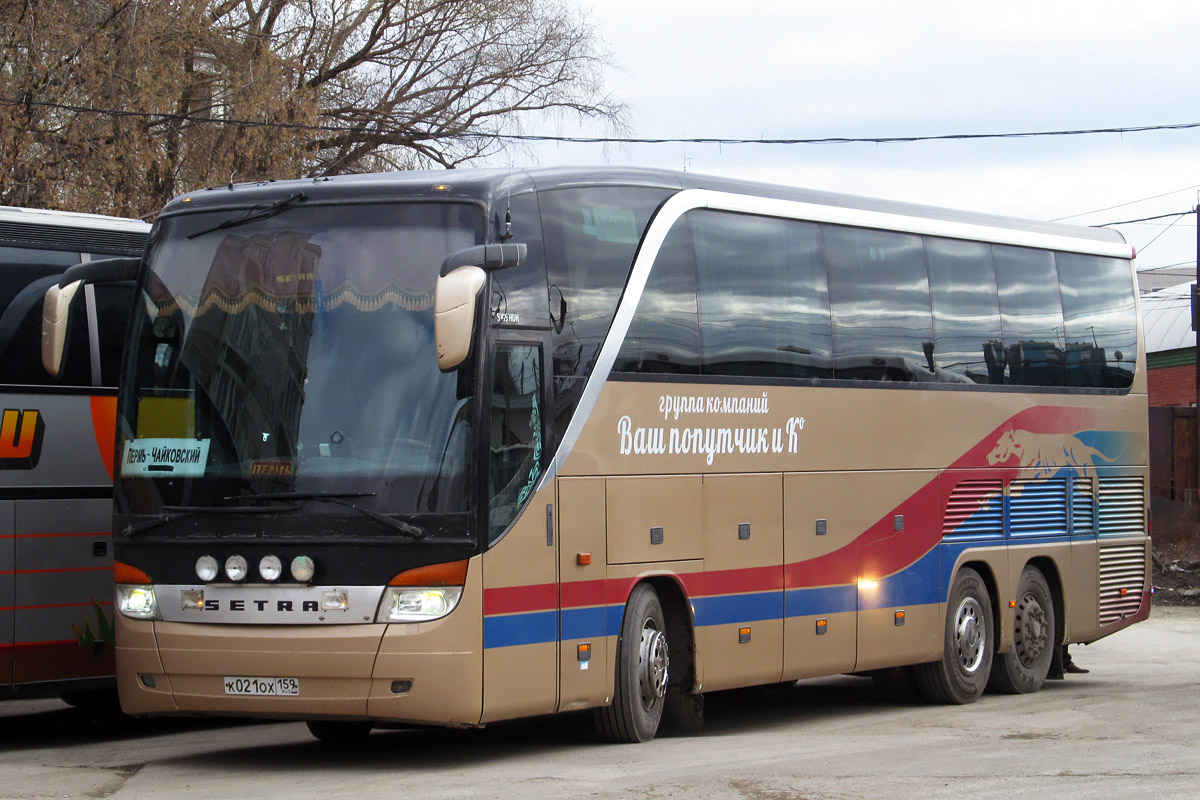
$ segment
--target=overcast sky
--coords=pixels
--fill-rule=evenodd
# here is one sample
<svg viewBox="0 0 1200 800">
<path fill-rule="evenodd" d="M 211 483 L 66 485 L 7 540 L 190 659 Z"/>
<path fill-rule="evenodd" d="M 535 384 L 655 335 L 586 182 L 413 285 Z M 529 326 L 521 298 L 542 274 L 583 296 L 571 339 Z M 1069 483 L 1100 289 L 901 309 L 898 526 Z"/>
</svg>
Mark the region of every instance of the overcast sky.
<svg viewBox="0 0 1200 800">
<path fill-rule="evenodd" d="M 751 0 L 578 0 L 607 43 L 617 68 L 609 73 L 608 87 L 631 107 L 628 119 L 634 136 L 750 138 L 863 137 L 1088 129 L 1200 122 L 1200 9 L 1193 0 L 991 2 Z M 1069 220 L 1090 225 L 1195 208 L 1200 181 L 1200 129 L 1196 130 L 1024 139 L 883 144 L 797 145 L 538 145 L 528 155 L 540 165 L 607 164 L 665 167 L 1040 219 L 1054 219 L 1167 193 L 1164 197 Z M 1196 260 L 1195 218 L 1189 215 L 1163 234 L 1171 219 L 1120 228 L 1139 250 L 1141 269 Z M 610 132 L 564 124 L 527 133 L 602 134 Z"/>
</svg>

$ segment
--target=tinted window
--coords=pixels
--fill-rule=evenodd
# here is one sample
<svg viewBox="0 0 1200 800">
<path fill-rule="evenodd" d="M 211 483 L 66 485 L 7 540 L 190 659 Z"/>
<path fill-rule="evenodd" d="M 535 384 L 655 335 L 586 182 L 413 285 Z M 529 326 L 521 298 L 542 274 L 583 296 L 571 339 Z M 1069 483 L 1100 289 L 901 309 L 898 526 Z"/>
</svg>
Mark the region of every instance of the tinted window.
<svg viewBox="0 0 1200 800">
<path fill-rule="evenodd" d="M 995 263 L 1007 374 L 1007 383 L 1028 386 L 1062 386 L 1066 385 L 1065 354 L 1063 348 L 1063 315 L 1053 254 L 1047 251 L 996 245 L 992 249 Z"/>
<path fill-rule="evenodd" d="M 50 377 L 43 368 L 41 358 L 42 303 L 45 291 L 64 270 L 64 265 L 53 263 L 53 256 L 60 255 L 49 251 L 34 251 L 43 253 L 52 259 L 52 264 L 0 263 L 0 383 L 27 385 L 65 385 L 88 386 L 92 384 L 87 322 L 83 290 L 78 292 L 72 305 L 71 325 L 68 335 L 63 376 L 59 381 Z M 74 254 L 73 264 L 78 262 L 78 255 Z"/>
<path fill-rule="evenodd" d="M 700 350 L 694 261 L 689 227 L 686 216 L 669 233 L 654 263 L 633 319 L 614 366 L 616 372 L 668 374 L 695 374 L 699 372 L 699 354 Z"/>
<path fill-rule="evenodd" d="M 1004 384 L 1004 367 L 999 306 L 995 275 L 990 246 L 982 243 L 948 239 L 926 238 L 925 249 L 928 264 L 935 333 L 934 359 L 940 381 Z"/>
<path fill-rule="evenodd" d="M 665 189 L 618 187 L 594 187 L 539 192 L 549 289 L 550 314 L 553 327 L 552 371 L 554 386 L 556 431 L 565 430 L 607 333 L 641 237 L 654 211 L 671 192 Z"/>
<path fill-rule="evenodd" d="M 1127 387 L 1131 384 L 1136 357 L 1136 317 L 1134 291 L 1128 262 L 1117 259 L 1058 252 L 1055 257 L 1061 288 L 1064 321 L 1068 385 L 1087 387 Z"/>
<path fill-rule="evenodd" d="M 695 244 L 702 348 L 702 370 L 704 374 L 764 377 L 830 377 L 832 346 L 825 268 L 821 255 L 819 226 L 811 223 L 710 211 L 690 212 Z"/>
<path fill-rule="evenodd" d="M 835 378 L 867 380 L 929 381 L 935 378 L 929 362 L 934 340 L 926 265 L 920 237 L 908 234 L 827 225 L 822 227 L 829 278 L 829 293 L 832 311 Z"/>
</svg>

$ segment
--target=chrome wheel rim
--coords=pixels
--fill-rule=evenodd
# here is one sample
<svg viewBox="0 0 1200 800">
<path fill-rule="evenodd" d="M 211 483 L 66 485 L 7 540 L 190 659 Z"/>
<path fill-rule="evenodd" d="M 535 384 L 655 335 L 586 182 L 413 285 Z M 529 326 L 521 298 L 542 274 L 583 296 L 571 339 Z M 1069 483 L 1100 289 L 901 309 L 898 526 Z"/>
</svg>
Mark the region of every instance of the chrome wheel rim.
<svg viewBox="0 0 1200 800">
<path fill-rule="evenodd" d="M 1046 648 L 1049 631 L 1045 609 L 1032 593 L 1026 593 L 1018 603 L 1016 618 L 1014 650 L 1021 664 L 1026 667 L 1032 667 L 1040 658 Z"/>
<path fill-rule="evenodd" d="M 981 606 L 975 598 L 967 597 L 961 602 L 955 615 L 954 632 L 954 648 L 960 668 L 968 675 L 975 673 L 983 662 L 986 642 L 986 634 Z"/>
<path fill-rule="evenodd" d="M 639 682 L 641 699 L 644 707 L 649 709 L 665 694 L 668 682 L 669 657 L 665 634 L 658 630 L 654 620 L 646 619 L 642 627 L 639 651 Z"/>
</svg>

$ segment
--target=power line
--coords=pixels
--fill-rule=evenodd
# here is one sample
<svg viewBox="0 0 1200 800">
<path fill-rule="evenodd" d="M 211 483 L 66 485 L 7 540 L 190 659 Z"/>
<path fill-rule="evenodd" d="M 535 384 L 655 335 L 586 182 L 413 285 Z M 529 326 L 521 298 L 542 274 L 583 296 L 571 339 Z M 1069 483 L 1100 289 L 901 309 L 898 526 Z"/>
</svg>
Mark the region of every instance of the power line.
<svg viewBox="0 0 1200 800">
<path fill-rule="evenodd" d="M 1190 190 L 1200 188 L 1200 184 L 1195 185 L 1148 197 L 1122 203 L 1104 208 L 1094 210 L 1070 215 L 1050 220 L 1051 222 L 1055 222 L 1115 209 L 1147 201 L 1164 197 L 1181 192 Z"/>
<path fill-rule="evenodd" d="M 1105 134 L 1120 134 L 1200 128 L 1200 122 L 1083 129 L 986 133 L 964 133 L 912 136 L 838 137 L 797 138 L 748 138 L 602 137 L 560 136 L 525 134 L 507 134 L 495 132 L 466 132 L 463 137 L 512 141 L 594 144 L 708 144 L 728 145 L 743 144 L 778 145 L 870 143 L 874 144 L 907 143 L 931 141 L 1027 138 L 1054 136 L 1071 136 Z M 76 113 L 151 120 L 159 122 L 178 122 L 334 133 L 363 131 L 363 126 L 341 125 L 318 125 L 260 120 L 199 118 L 180 114 L 114 109 L 0 97 L 0 105 L 15 106 L 32 106 Z M 370 123 L 372 133 L 388 132 L 374 123 Z"/>
<path fill-rule="evenodd" d="M 1089 227 L 1104 227 L 1145 222 L 1153 220 L 1175 217 L 1181 218 L 1186 215 L 1196 213 L 1196 209 L 1186 210 L 1188 211 L 1170 213 L 1137 219 L 1099 224 Z M 1172 227 L 1168 224 L 1167 228 Z"/>
</svg>

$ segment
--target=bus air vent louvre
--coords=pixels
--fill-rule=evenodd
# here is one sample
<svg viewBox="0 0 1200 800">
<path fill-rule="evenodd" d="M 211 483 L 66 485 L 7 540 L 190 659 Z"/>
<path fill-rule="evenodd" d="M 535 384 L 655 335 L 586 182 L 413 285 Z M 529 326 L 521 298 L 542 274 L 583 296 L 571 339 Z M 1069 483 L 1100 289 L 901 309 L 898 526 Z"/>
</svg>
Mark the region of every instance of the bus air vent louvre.
<svg viewBox="0 0 1200 800">
<path fill-rule="evenodd" d="M 1064 478 L 1054 479 L 1014 479 L 1010 485 L 1009 512 L 1009 531 L 1011 536 L 1065 536 L 1067 532 L 1067 483 Z"/>
<path fill-rule="evenodd" d="M 1144 480 L 1142 476 L 1114 476 L 1099 478 L 1098 532 L 1101 537 L 1112 536 L 1146 535 L 1145 513 Z"/>
<path fill-rule="evenodd" d="M 50 236 L 61 247 L 91 253 L 118 253 L 132 255 L 141 255 L 148 234 L 134 232 L 98 230 L 94 228 L 78 228 L 67 226 L 39 225 L 16 222 L 0 222 L 0 244 L 22 246 L 45 241 Z"/>
<path fill-rule="evenodd" d="M 1003 514 L 1002 481 L 998 479 L 964 480 L 954 487 L 948 500 L 943 520 L 943 535 L 948 537 L 997 538 L 1003 536 Z"/>
<path fill-rule="evenodd" d="M 1072 517 L 1073 533 L 1077 535 L 1093 535 L 1095 531 L 1095 518 L 1096 508 L 1093 478 L 1076 476 L 1072 480 Z"/>
<path fill-rule="evenodd" d="M 1099 624 L 1103 626 L 1117 622 L 1135 613 L 1140 609 L 1145 588 L 1146 562 L 1146 545 L 1141 542 L 1128 544 L 1106 545 L 1099 547 Z"/>
</svg>

